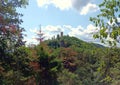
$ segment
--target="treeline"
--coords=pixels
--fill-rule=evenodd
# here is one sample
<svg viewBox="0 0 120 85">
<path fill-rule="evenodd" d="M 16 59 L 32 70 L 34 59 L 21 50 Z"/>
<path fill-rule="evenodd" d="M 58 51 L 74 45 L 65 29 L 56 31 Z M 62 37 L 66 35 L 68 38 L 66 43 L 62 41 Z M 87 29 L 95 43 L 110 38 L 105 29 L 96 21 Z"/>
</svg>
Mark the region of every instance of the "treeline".
<svg viewBox="0 0 120 85">
<path fill-rule="evenodd" d="M 24 36 L 23 31 L 25 31 L 20 25 L 23 21 L 19 18 L 23 15 L 22 14 L 17 12 L 17 8 L 25 7 L 28 3 L 27 0 L 0 0 L 0 85 L 120 85 L 120 49 L 118 48 L 111 48 L 103 47 L 103 46 L 90 43 L 87 43 L 78 39 L 74 37 L 65 36 L 59 37 L 59 39 L 48 40 L 43 42 L 36 46 L 32 47 L 25 47 L 25 43 L 23 40 Z M 95 35 L 96 38 L 102 38 L 106 37 L 105 29 L 104 31 L 103 28 L 101 32 L 100 30 L 101 36 L 97 36 L 100 34 Z M 116 5 L 115 0 L 112 0 L 114 3 L 105 4 L 107 3 L 105 1 L 101 6 L 112 4 L 112 8 Z M 113 31 L 112 37 L 115 38 L 118 36 L 118 32 L 116 32 L 120 30 L 117 30 Z M 98 23 L 95 18 L 90 18 L 96 23 Z M 105 26 L 104 25 L 101 20 L 101 22 L 100 26 Z M 119 2 L 120 1 L 116 0 L 118 5 L 119 7 Z M 104 0 L 108 2 L 110 1 Z M 112 44 L 111 42 L 108 43 Z"/>
<path fill-rule="evenodd" d="M 9 54 L 7 59 L 6 57 L 5 61 L 1 60 L 0 67 L 1 71 L 0 72 L 0 84 L 3 85 L 119 85 L 120 83 L 120 49 L 118 48 L 109 48 L 103 47 L 99 48 L 94 45 L 93 44 L 84 42 L 76 38 L 72 37 L 67 37 L 65 36 L 60 39 L 64 39 L 63 41 L 70 44 L 68 47 L 59 47 L 53 48 L 50 44 L 51 42 L 62 41 L 57 39 L 53 40 L 46 41 L 43 43 L 34 47 L 23 47 L 25 46 L 20 47 L 15 51 L 14 52 Z M 72 42 L 77 42 L 76 44 L 72 44 Z"/>
</svg>

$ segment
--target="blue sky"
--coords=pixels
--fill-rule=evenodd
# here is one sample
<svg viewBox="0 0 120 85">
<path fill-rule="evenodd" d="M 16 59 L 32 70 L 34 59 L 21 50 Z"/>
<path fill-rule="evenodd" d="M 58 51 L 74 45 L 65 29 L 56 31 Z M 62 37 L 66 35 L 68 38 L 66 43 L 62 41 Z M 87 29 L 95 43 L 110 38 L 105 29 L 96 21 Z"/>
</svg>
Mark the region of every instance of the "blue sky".
<svg viewBox="0 0 120 85">
<path fill-rule="evenodd" d="M 103 1 L 101 0 L 29 0 L 29 5 L 25 8 L 27 9 L 19 9 L 18 11 L 24 15 L 22 18 L 23 22 L 21 25 L 21 26 L 25 28 L 26 32 L 24 33 L 27 34 L 27 37 L 25 37 L 26 42 L 27 40 L 27 44 L 30 43 L 37 43 L 36 39 L 35 41 L 36 33 L 38 32 L 40 24 L 41 24 L 42 30 L 44 32 L 44 36 L 48 39 L 57 34 L 61 32 L 61 31 L 64 32 L 65 35 L 68 35 L 77 37 L 85 41 L 91 42 L 95 42 L 98 40 L 94 40 L 92 37 L 91 32 L 94 32 L 96 29 L 89 20 L 90 17 L 95 16 L 99 13 L 99 9 L 98 4 L 99 4 Z"/>
</svg>

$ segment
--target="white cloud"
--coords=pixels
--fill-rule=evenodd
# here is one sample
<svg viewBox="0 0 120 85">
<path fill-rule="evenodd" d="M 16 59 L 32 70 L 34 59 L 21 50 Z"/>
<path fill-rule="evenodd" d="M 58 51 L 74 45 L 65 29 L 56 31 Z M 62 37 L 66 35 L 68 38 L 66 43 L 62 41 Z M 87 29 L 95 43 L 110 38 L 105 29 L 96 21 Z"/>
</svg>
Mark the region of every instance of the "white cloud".
<svg viewBox="0 0 120 85">
<path fill-rule="evenodd" d="M 78 11 L 81 15 L 85 15 L 90 12 L 94 12 L 98 10 L 98 6 L 96 4 L 92 4 L 91 1 L 93 0 L 37 0 L 38 6 L 41 7 L 48 7 L 50 5 L 56 6 L 55 7 L 60 9 L 61 10 L 65 10 L 74 9 Z"/>
<path fill-rule="evenodd" d="M 65 30 L 62 27 L 58 25 L 58 26 L 52 26 L 52 25 L 43 26 L 41 28 L 42 29 L 43 37 L 46 37 L 44 38 L 46 40 L 47 39 L 50 39 L 57 34 L 64 31 Z M 26 38 L 24 40 L 28 42 L 26 43 L 28 46 L 29 44 L 38 44 L 39 42 L 35 39 L 38 37 L 37 35 L 39 33 L 39 28 L 34 28 L 29 30 L 30 31 L 29 38 Z M 31 35 L 32 35 L 32 36 Z M 30 36 L 31 36 L 31 37 Z"/>
<path fill-rule="evenodd" d="M 53 5 L 57 8 L 59 8 L 61 10 L 69 10 L 67 9 L 71 8 L 71 0 L 37 0 L 38 6 L 40 7 L 44 6 Z"/>
<path fill-rule="evenodd" d="M 85 15 L 89 13 L 90 12 L 95 12 L 100 8 L 95 4 L 88 3 L 87 5 L 83 7 L 80 13 L 81 15 Z"/>
<path fill-rule="evenodd" d="M 89 24 L 86 29 L 81 26 L 77 26 L 76 28 L 71 28 L 71 30 L 68 34 L 71 36 L 73 36 L 81 39 L 85 41 L 89 41 L 87 42 L 91 41 L 94 41 L 93 37 L 91 36 L 93 36 L 92 33 L 97 31 L 96 27 L 95 27 L 91 24 Z"/>
<path fill-rule="evenodd" d="M 26 43 L 27 46 L 31 44 L 38 44 L 39 43 L 34 37 L 34 36 L 30 38 L 24 38 L 24 41 L 28 41 Z"/>
<path fill-rule="evenodd" d="M 43 35 L 44 33 L 44 38 L 45 36 L 47 40 L 48 39 L 52 37 L 53 37 L 53 35 L 64 31 L 64 30 L 61 26 L 57 25 L 58 26 L 46 25 L 48 26 L 42 26 L 41 28 Z M 29 31 L 34 34 L 31 35 L 34 35 L 34 38 L 37 37 L 38 32 L 39 34 L 40 29 L 38 28 L 34 28 L 29 30 Z"/>
<path fill-rule="evenodd" d="M 71 30 L 68 34 L 71 36 L 79 37 L 79 36 L 83 35 L 84 32 L 82 31 L 84 31 L 82 27 L 80 26 L 79 26 L 75 28 L 71 28 Z"/>
<path fill-rule="evenodd" d="M 63 25 L 63 29 L 68 32 L 72 31 L 73 29 L 74 28 L 70 25 Z"/>
<path fill-rule="evenodd" d="M 71 0 L 51 0 L 51 2 L 54 6 L 55 4 L 55 7 L 60 9 L 61 10 L 69 10 L 67 9 L 71 8 Z"/>
<path fill-rule="evenodd" d="M 37 28 L 33 28 L 35 29 L 30 29 L 30 32 L 35 33 L 39 32 L 38 31 Z"/>
<path fill-rule="evenodd" d="M 98 32 L 97 28 L 91 24 L 90 23 L 87 27 L 87 29 L 83 31 L 87 34 L 91 34 L 95 32 L 95 33 Z"/>
<path fill-rule="evenodd" d="M 92 1 L 90 0 L 71 0 L 72 6 L 72 7 L 78 11 L 79 11 L 85 6 Z"/>
<path fill-rule="evenodd" d="M 53 26 L 49 25 L 44 28 L 46 30 L 44 31 L 54 32 L 55 33 L 63 31 L 64 30 L 60 27 L 62 26 Z"/>
<path fill-rule="evenodd" d="M 50 0 L 37 0 L 38 6 L 41 7 L 46 6 L 50 4 Z"/>
<path fill-rule="evenodd" d="M 56 34 L 60 34 L 60 32 L 64 32 L 64 35 L 67 35 L 76 37 L 85 41 L 86 41 L 90 42 L 95 41 L 92 36 L 92 32 L 96 32 L 98 30 L 91 24 L 89 24 L 86 28 L 86 29 L 81 26 L 80 25 L 76 27 L 72 27 L 71 25 L 67 25 L 59 26 L 60 25 L 56 26 L 49 25 L 45 26 L 42 26 L 42 31 L 44 35 L 45 39 L 51 39 L 52 37 L 58 35 Z M 37 36 L 37 34 L 39 29 L 35 28 L 34 29 L 30 29 L 30 32 L 34 33 L 34 35 L 31 35 L 33 36 L 29 39 L 26 38 L 25 40 L 27 41 L 27 44 L 32 43 L 36 44 L 39 42 L 35 39 Z"/>
</svg>

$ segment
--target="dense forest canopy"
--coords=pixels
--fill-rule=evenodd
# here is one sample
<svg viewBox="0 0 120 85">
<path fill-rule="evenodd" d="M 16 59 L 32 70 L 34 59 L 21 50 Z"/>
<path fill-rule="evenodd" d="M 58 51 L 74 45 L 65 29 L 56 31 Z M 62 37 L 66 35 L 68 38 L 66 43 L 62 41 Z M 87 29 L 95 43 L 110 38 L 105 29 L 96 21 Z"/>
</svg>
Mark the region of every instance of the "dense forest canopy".
<svg viewBox="0 0 120 85">
<path fill-rule="evenodd" d="M 23 40 L 24 36 L 23 33 L 24 29 L 20 26 L 23 21 L 21 20 L 22 14 L 17 12 L 16 9 L 25 7 L 29 4 L 27 0 L 0 0 L 0 85 L 120 85 L 120 48 L 114 47 L 105 47 L 101 45 L 93 43 L 89 43 L 81 40 L 75 37 L 65 36 L 64 35 L 54 38 L 48 40 L 40 41 L 41 42 L 37 45 L 25 47 L 25 42 Z M 120 8 L 119 3 L 120 5 L 120 0 L 104 0 L 102 4 L 100 4 L 101 12 L 102 13 L 97 16 L 97 18 L 89 18 L 96 24 L 96 28 L 98 26 L 102 28 L 102 29 L 95 34 L 94 35 L 95 38 L 99 38 L 103 41 L 101 42 L 106 42 L 105 39 L 108 35 L 114 39 L 114 42 L 108 41 L 110 45 L 114 46 L 117 41 L 118 43 L 119 31 L 119 26 L 113 25 L 112 25 L 111 29 L 113 30 L 109 33 L 104 32 L 110 24 L 106 24 L 106 19 L 112 23 L 114 19 L 116 24 L 117 22 L 117 18 L 119 15 Z M 42 38 L 39 35 L 38 38 Z"/>
</svg>

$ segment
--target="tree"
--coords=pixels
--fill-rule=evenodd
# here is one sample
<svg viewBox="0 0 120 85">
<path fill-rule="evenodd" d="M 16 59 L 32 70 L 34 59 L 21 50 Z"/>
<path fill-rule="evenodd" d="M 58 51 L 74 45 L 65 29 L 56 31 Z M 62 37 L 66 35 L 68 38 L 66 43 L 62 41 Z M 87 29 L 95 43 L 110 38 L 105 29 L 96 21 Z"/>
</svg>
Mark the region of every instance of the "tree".
<svg viewBox="0 0 120 85">
<path fill-rule="evenodd" d="M 82 85 L 82 83 L 80 79 L 79 78 L 78 74 L 76 74 L 67 70 L 68 69 L 63 69 L 61 73 L 60 73 L 58 78 L 59 84 L 60 85 Z"/>
<path fill-rule="evenodd" d="M 5 72 L 4 73 L 2 80 L 4 80 L 4 83 L 2 84 L 8 85 L 12 85 L 10 84 L 14 85 L 18 84 L 16 85 L 23 85 L 25 84 L 27 79 L 28 79 L 33 75 L 33 71 L 30 65 L 31 60 L 32 62 L 31 50 L 30 52 L 29 48 L 22 46 L 18 48 L 17 48 L 14 53 L 10 56 L 8 56 L 12 59 L 10 60 L 9 60 L 9 65 L 7 65 L 8 63 L 5 63 L 9 68 L 6 68 L 7 71 Z"/>
<path fill-rule="evenodd" d="M 119 70 L 120 62 L 119 64 L 120 60 L 120 56 L 119 58 L 120 54 L 119 49 L 113 48 L 115 49 L 107 49 L 103 51 L 103 54 L 101 54 L 100 59 L 98 62 L 99 63 L 98 66 L 97 70 L 95 74 L 96 74 L 95 81 L 97 83 L 101 85 L 101 84 L 104 85 L 120 85 L 116 83 L 119 83 L 119 78 L 120 78 L 119 74 L 120 68 Z"/>
<path fill-rule="evenodd" d="M 57 80 L 57 76 L 60 71 L 61 65 L 61 61 L 59 60 L 54 56 L 49 54 L 48 51 L 44 50 L 47 48 L 45 47 L 43 47 L 42 44 L 39 46 L 37 46 L 36 51 L 37 51 L 38 61 L 38 62 L 40 66 L 40 71 L 37 73 L 36 78 L 36 79 L 40 85 L 42 84 L 43 85 L 57 85 L 58 81 Z"/>
<path fill-rule="evenodd" d="M 5 77 L 4 74 L 10 73 L 14 75 L 14 73 L 18 74 L 17 73 L 16 71 L 15 73 L 11 66 L 11 62 L 13 62 L 14 60 L 16 64 L 18 62 L 16 61 L 15 61 L 14 54 L 15 50 L 22 46 L 23 44 L 24 46 L 24 42 L 22 41 L 23 37 L 23 33 L 21 33 L 25 30 L 19 25 L 23 22 L 22 21 L 20 18 L 22 15 L 23 14 L 16 12 L 17 8 L 21 8 L 26 6 L 28 4 L 27 1 L 28 0 L 0 0 L 0 66 L 3 71 L 2 72 L 1 74 L 0 72 L 0 79 L 1 79 L 3 80 L 0 80 L 0 84 L 2 84 L 2 85 L 6 83 L 6 81 L 4 79 L 1 78 Z"/>
<path fill-rule="evenodd" d="M 44 40 L 45 37 L 44 34 L 41 29 L 41 25 L 40 24 L 40 29 L 37 34 L 38 37 L 35 39 L 39 41 L 39 44 L 41 44 Z"/>
<path fill-rule="evenodd" d="M 91 17 L 90 20 L 94 23 L 98 30 L 96 33 L 95 32 L 93 37 L 95 38 L 99 38 L 103 43 L 107 43 L 107 42 L 111 45 L 116 45 L 116 42 L 120 42 L 120 21 L 118 21 L 118 18 L 120 18 L 120 0 L 105 0 L 99 5 L 100 9 L 100 14 L 97 15 L 97 17 Z"/>
</svg>

